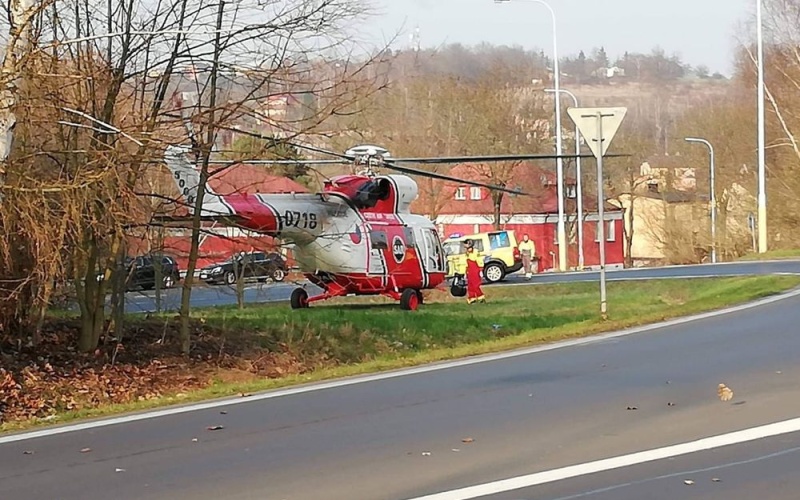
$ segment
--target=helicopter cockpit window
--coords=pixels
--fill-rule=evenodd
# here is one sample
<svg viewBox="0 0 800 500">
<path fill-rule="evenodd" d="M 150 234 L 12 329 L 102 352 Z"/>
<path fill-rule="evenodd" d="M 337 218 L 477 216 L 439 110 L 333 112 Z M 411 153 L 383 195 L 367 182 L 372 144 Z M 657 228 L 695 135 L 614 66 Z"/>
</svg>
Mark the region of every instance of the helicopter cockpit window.
<svg viewBox="0 0 800 500">
<path fill-rule="evenodd" d="M 370 180 L 363 183 L 358 189 L 353 201 L 358 208 L 371 208 L 375 206 L 379 200 L 383 200 L 387 199 L 390 193 L 390 183 L 384 179 L 374 180 Z"/>
<path fill-rule="evenodd" d="M 370 231 L 370 237 L 372 249 L 380 250 L 384 250 L 388 249 L 388 240 L 385 231 L 376 231 L 372 230 L 374 231 Z"/>
<path fill-rule="evenodd" d="M 404 227 L 404 237 L 407 248 L 416 248 L 416 242 L 414 234 L 413 229 L 409 227 Z"/>
</svg>

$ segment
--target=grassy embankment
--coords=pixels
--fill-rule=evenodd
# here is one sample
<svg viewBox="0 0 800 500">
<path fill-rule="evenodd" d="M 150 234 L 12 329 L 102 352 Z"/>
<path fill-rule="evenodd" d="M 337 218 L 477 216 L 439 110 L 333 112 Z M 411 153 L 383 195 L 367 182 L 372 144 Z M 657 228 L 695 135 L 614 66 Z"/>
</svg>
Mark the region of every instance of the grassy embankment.
<svg viewBox="0 0 800 500">
<path fill-rule="evenodd" d="M 796 259 L 800 258 L 800 249 L 785 249 L 781 250 L 776 250 L 768 251 L 762 254 L 756 253 L 748 253 L 737 260 L 744 261 L 779 260 L 783 260 Z"/>
<path fill-rule="evenodd" d="M 234 396 L 282 386 L 379 371 L 579 337 L 715 309 L 771 295 L 800 285 L 800 276 L 767 276 L 742 278 L 673 280 L 609 283 L 609 320 L 599 319 L 597 283 L 584 283 L 534 286 L 499 286 L 486 288 L 489 303 L 470 306 L 441 292 L 428 293 L 423 308 L 413 313 L 401 311 L 395 303 L 377 299 L 343 299 L 292 312 L 286 304 L 197 310 L 195 332 L 199 334 L 196 351 L 188 362 L 179 356 L 174 342 L 159 343 L 160 330 L 169 329 L 169 339 L 176 324 L 174 318 L 154 318 L 130 317 L 129 324 L 139 335 L 131 337 L 113 370 L 124 370 L 129 379 L 131 365 L 137 370 L 158 359 L 160 372 L 141 384 L 150 384 L 146 398 L 132 386 L 130 398 L 116 390 L 113 397 L 96 395 L 83 401 L 78 390 L 82 385 L 79 375 L 61 388 L 45 387 L 42 392 L 50 397 L 67 391 L 72 407 L 51 406 L 49 423 L 53 423 L 225 396 Z M 28 427 L 45 422 L 39 417 L 15 419 L 0 425 L 0 431 Z M 106 381 L 114 379 L 107 362 L 93 368 L 92 374 L 103 373 Z M 171 380 L 193 380 L 192 384 L 169 384 Z M 83 393 L 93 392 L 84 385 Z"/>
</svg>

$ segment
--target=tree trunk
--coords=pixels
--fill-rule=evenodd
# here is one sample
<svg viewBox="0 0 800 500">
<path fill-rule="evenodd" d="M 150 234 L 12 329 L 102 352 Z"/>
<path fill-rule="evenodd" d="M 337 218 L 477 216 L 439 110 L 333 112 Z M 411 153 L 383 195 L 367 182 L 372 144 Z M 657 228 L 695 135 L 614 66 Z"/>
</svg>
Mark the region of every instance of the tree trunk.
<svg viewBox="0 0 800 500">
<path fill-rule="evenodd" d="M 634 220 L 635 212 L 634 214 L 635 199 L 631 196 L 628 212 L 628 220 L 626 224 L 623 224 L 625 247 L 625 267 L 629 268 L 633 266 L 632 248 L 634 235 Z"/>
<path fill-rule="evenodd" d="M 500 230 L 502 225 L 501 222 L 501 212 L 503 196 L 503 192 L 493 192 L 492 197 L 494 198 L 494 202 L 493 225 L 496 230 Z"/>
<path fill-rule="evenodd" d="M 209 161 L 216 133 L 215 112 L 217 93 L 217 81 L 221 48 L 221 29 L 223 18 L 225 2 L 221 0 L 218 6 L 212 68 L 210 76 L 210 85 L 211 89 L 206 137 L 201 149 L 202 161 L 199 183 L 192 222 L 192 228 L 189 257 L 187 272 L 182 291 L 180 317 L 180 336 L 182 352 L 187 356 L 190 351 L 191 343 L 189 327 L 191 292 L 198 255 L 201 224 L 202 206 L 209 174 Z"/>
</svg>

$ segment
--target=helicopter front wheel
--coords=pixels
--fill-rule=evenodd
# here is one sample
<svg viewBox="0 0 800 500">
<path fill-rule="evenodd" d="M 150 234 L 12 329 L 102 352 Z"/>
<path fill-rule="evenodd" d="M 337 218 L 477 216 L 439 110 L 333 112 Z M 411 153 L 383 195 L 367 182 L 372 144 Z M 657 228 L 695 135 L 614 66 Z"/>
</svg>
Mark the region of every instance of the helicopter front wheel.
<svg viewBox="0 0 800 500">
<path fill-rule="evenodd" d="M 404 290 L 401 296 L 400 301 L 401 308 L 404 310 L 414 311 L 418 309 L 419 306 L 422 302 L 422 295 L 420 291 L 413 289 L 409 288 Z"/>
<path fill-rule="evenodd" d="M 297 288 L 291 293 L 290 301 L 292 309 L 300 309 L 309 307 L 308 294 L 306 290 L 302 288 Z"/>
</svg>

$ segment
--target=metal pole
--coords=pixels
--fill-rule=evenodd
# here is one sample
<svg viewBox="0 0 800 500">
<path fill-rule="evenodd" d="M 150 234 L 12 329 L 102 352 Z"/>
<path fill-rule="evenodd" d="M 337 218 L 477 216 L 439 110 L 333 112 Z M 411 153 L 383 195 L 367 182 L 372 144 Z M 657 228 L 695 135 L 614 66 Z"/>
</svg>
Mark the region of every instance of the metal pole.
<svg viewBox="0 0 800 500">
<path fill-rule="evenodd" d="M 711 209 L 711 227 L 712 249 L 712 263 L 717 263 L 717 244 L 716 240 L 717 212 L 717 202 L 715 194 L 715 155 L 713 147 L 709 142 L 710 160 L 710 187 Z"/>
<path fill-rule="evenodd" d="M 684 140 L 691 143 L 695 142 L 704 144 L 709 149 L 710 165 L 710 196 L 711 228 L 712 263 L 717 263 L 716 252 L 716 219 L 717 205 L 715 193 L 715 155 L 713 145 L 705 139 L 691 137 Z"/>
<path fill-rule="evenodd" d="M 767 251 L 767 224 L 766 201 L 765 158 L 765 137 L 764 96 L 765 92 L 764 85 L 764 63 L 763 40 L 762 17 L 762 0 L 756 0 L 757 6 L 757 34 L 758 98 L 758 112 L 758 224 L 758 249 L 759 253 L 763 253 Z"/>
<path fill-rule="evenodd" d="M 559 271 L 566 271 L 567 262 L 567 246 L 565 226 L 563 163 L 562 152 L 561 107 L 558 99 L 556 99 L 555 106 L 556 135 L 557 173 L 558 217 L 557 226 L 557 238 L 559 249 Z M 553 30 L 554 82 L 556 93 L 560 93 L 560 68 L 557 45 L 557 22 L 555 12 L 551 6 L 544 0 L 527 0 L 529 1 L 540 4 L 547 8 L 551 15 Z M 507 3 L 511 0 L 495 0 L 495 3 Z"/>
<path fill-rule="evenodd" d="M 582 165 L 580 156 L 581 150 L 579 126 L 575 126 L 575 149 L 577 157 L 576 160 L 576 183 L 577 211 L 578 223 L 577 227 L 578 247 L 578 266 L 579 270 L 583 270 L 585 265 L 584 252 L 584 230 L 583 226 L 584 222 L 583 211 L 582 184 Z M 578 99 L 572 92 L 560 88 L 560 92 L 568 95 L 571 97 L 576 108 L 579 107 Z M 559 96 L 555 89 L 546 89 L 545 92 L 555 93 Z"/>
<path fill-rule="evenodd" d="M 562 153 L 562 140 L 561 111 L 560 100 L 556 99 L 555 107 L 556 121 L 556 136 L 557 174 L 558 216 L 557 231 L 559 247 L 559 268 L 561 272 L 566 271 L 568 262 L 567 243 L 565 225 L 564 188 L 563 161 L 561 157 Z M 551 14 L 553 26 L 554 79 L 556 93 L 560 95 L 560 67 L 557 46 L 557 23 L 555 13 L 551 6 L 542 0 L 533 0 L 546 6 Z"/>
<path fill-rule="evenodd" d="M 597 178 L 598 200 L 598 213 L 599 217 L 598 232 L 599 245 L 600 267 L 600 304 L 601 316 L 604 320 L 607 319 L 606 274 L 605 246 L 606 246 L 604 211 L 603 174 L 603 164 L 602 143 L 603 139 L 602 126 L 603 116 L 601 112 L 596 113 L 597 121 L 597 126 L 598 134 L 597 139 L 600 150 L 597 160 Z"/>
</svg>

